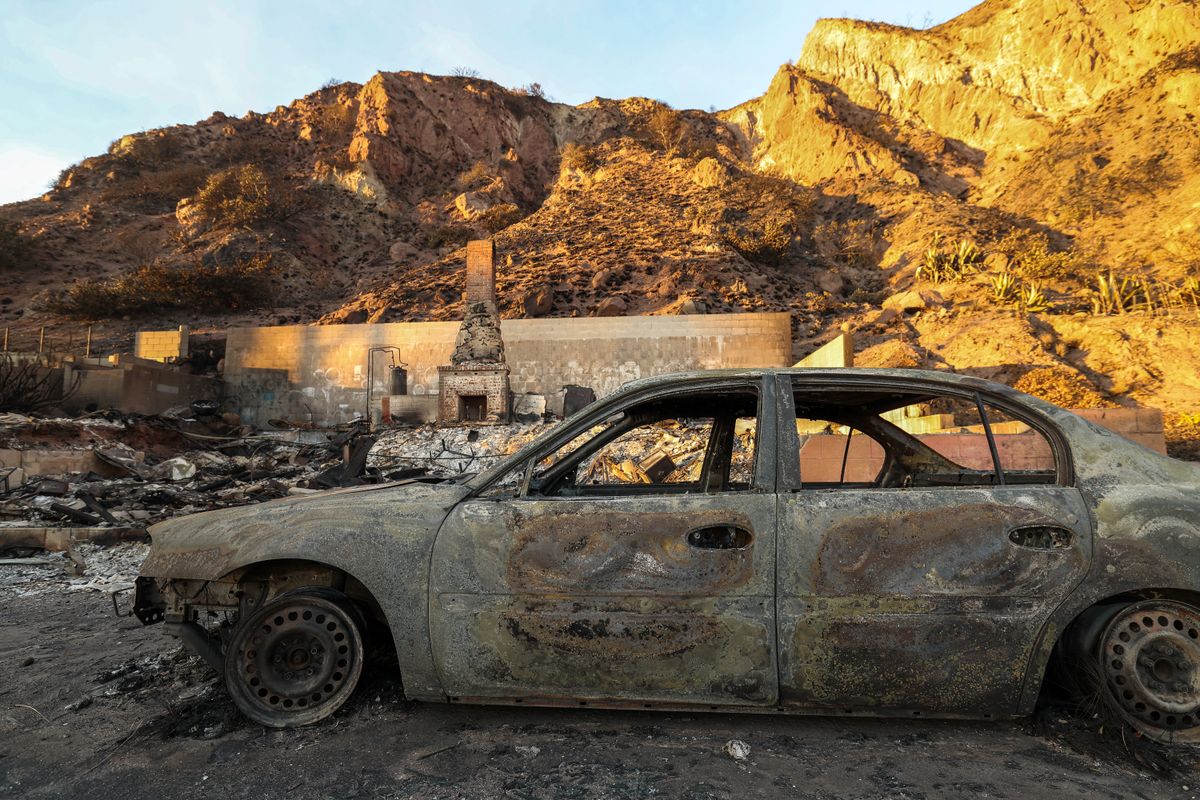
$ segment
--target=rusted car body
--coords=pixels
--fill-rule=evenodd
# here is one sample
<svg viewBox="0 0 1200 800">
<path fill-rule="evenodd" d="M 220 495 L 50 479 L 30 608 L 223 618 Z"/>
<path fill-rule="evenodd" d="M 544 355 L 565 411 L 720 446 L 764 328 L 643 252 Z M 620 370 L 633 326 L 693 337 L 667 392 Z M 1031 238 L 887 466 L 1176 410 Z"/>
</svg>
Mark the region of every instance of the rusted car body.
<svg viewBox="0 0 1200 800">
<path fill-rule="evenodd" d="M 222 669 L 242 710 L 267 725 L 303 724 L 332 713 L 351 691 L 363 664 L 358 627 L 375 618 L 391 633 L 406 696 L 425 701 L 993 718 L 1027 714 L 1034 705 L 1057 647 L 1134 726 L 1164 739 L 1195 739 L 1200 693 L 1200 469 L 1153 452 L 1046 402 L 980 379 L 918 370 L 703 371 L 637 381 L 577 414 L 487 472 L 461 480 L 378 485 L 200 514 L 159 524 L 137 585 L 136 612 L 145 623 L 164 621 Z M 579 483 L 581 464 L 640 425 L 704 416 L 709 443 L 678 482 Z M 892 421 L 902 409 L 951 403 L 980 412 L 971 430 L 991 462 L 965 469 Z M 998 428 L 1034 436 L 1044 461 L 1026 470 L 1006 468 Z M 844 449 L 839 470 L 822 482 L 805 478 L 804 450 L 818 445 Z M 853 451 L 879 453 L 849 481 Z M 198 624 L 215 612 L 229 619 L 218 636 Z M 752 430 L 752 449 L 736 444 Z"/>
</svg>

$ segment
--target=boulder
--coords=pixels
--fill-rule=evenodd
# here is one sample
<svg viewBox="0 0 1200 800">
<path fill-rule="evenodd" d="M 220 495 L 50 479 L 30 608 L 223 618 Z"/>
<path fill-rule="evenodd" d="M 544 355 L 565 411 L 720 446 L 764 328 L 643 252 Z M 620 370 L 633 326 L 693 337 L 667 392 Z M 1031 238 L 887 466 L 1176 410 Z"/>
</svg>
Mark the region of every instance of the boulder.
<svg viewBox="0 0 1200 800">
<path fill-rule="evenodd" d="M 690 314 L 703 314 L 707 313 L 707 304 L 703 301 L 690 298 L 683 298 L 679 304 L 677 313 L 685 315 Z"/>
<path fill-rule="evenodd" d="M 626 302 L 621 297 L 608 297 L 601 300 L 596 306 L 593 312 L 593 316 L 600 317 L 620 316 L 624 314 L 627 308 Z"/>
<path fill-rule="evenodd" d="M 200 214 L 189 196 L 178 200 L 175 213 L 176 219 L 182 229 L 184 235 L 189 237 L 203 232 L 203 226 Z"/>
<path fill-rule="evenodd" d="M 389 257 L 393 262 L 400 263 L 416 257 L 420 254 L 420 250 L 415 246 L 403 240 L 398 240 L 389 247 Z"/>
<path fill-rule="evenodd" d="M 543 287 L 528 291 L 523 295 L 520 301 L 526 317 L 541 317 L 549 313 L 553 308 L 553 293 L 549 288 Z"/>
<path fill-rule="evenodd" d="M 1007 271 L 1011 265 L 1009 256 L 1002 252 L 992 252 L 987 255 L 983 261 L 984 268 L 988 271 L 995 272 L 1000 272 Z"/>
<path fill-rule="evenodd" d="M 466 192 L 457 196 L 454 201 L 455 208 L 461 217 L 466 220 L 472 220 L 491 207 L 491 202 L 484 196 L 477 192 Z"/>
<path fill-rule="evenodd" d="M 918 290 L 911 290 L 891 295 L 883 303 L 883 309 L 903 313 L 910 313 L 932 308 L 944 306 L 945 300 L 937 291 L 930 289 L 922 289 Z"/>
<path fill-rule="evenodd" d="M 838 274 L 833 272 L 825 271 L 818 274 L 816 278 L 816 284 L 820 290 L 836 297 L 842 295 L 845 285 L 845 280 Z"/>
<path fill-rule="evenodd" d="M 690 176 L 693 183 L 703 188 L 717 188 L 725 186 L 730 182 L 729 172 L 726 166 L 713 157 L 705 157 L 699 161 L 691 171 Z"/>
<path fill-rule="evenodd" d="M 594 289 L 599 289 L 607 285 L 612 280 L 612 271 L 608 269 L 601 269 L 595 273 L 591 281 L 591 287 Z"/>
</svg>

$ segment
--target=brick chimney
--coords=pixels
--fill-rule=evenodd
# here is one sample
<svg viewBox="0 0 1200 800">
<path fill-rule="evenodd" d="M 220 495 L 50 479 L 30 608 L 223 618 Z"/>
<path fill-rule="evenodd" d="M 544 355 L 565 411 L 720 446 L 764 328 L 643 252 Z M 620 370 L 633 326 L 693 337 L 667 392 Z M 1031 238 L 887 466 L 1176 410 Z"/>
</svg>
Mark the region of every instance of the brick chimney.
<svg viewBox="0 0 1200 800">
<path fill-rule="evenodd" d="M 493 242 L 489 239 L 469 241 L 467 245 L 466 270 L 464 298 L 464 304 L 469 307 L 473 303 L 484 302 L 490 311 L 497 312 L 496 285 Z"/>
<path fill-rule="evenodd" d="M 510 401 L 509 368 L 506 364 L 497 306 L 493 244 L 489 239 L 468 242 L 464 297 L 464 316 L 449 365 L 439 366 L 439 394 L 438 423 L 497 422 L 508 419 Z"/>
</svg>

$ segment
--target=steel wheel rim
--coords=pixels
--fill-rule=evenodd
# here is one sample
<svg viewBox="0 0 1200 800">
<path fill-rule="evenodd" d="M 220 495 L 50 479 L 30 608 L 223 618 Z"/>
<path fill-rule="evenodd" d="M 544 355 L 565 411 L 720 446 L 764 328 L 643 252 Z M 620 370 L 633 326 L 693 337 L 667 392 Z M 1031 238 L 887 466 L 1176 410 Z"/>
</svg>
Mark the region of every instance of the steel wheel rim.
<svg viewBox="0 0 1200 800">
<path fill-rule="evenodd" d="M 349 614 L 337 604 L 324 598 L 300 594 L 283 598 L 260 609 L 236 632 L 226 659 L 226 677 L 238 706 L 251 718 L 267 726 L 278 727 L 304 724 L 322 719 L 337 710 L 352 694 L 362 669 L 362 637 Z"/>
<path fill-rule="evenodd" d="M 1194 737 L 1200 729 L 1200 612 L 1190 606 L 1170 601 L 1148 601 L 1128 607 L 1111 622 L 1103 635 L 1101 654 L 1106 686 L 1128 720 L 1146 733 L 1167 738 Z"/>
</svg>

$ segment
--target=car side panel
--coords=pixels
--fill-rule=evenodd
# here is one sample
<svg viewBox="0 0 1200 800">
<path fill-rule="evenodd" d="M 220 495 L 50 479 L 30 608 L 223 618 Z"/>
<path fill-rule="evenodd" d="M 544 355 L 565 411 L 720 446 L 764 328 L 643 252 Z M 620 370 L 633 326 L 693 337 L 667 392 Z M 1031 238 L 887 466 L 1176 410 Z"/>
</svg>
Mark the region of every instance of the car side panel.
<svg viewBox="0 0 1200 800">
<path fill-rule="evenodd" d="M 445 699 L 431 659 L 425 606 L 428 595 L 428 569 L 436 531 L 451 507 L 467 492 L 459 486 L 411 484 L 407 486 L 369 488 L 268 502 L 261 505 L 203 513 L 168 521 L 152 530 L 154 545 L 140 575 L 215 581 L 237 570 L 262 562 L 295 559 L 321 563 L 347 573 L 362 583 L 381 606 L 395 643 L 406 695 L 413 699 Z"/>
<path fill-rule="evenodd" d="M 432 650 L 449 695 L 472 697 L 573 698 L 739 705 L 773 703 L 777 695 L 774 612 L 774 495 L 765 491 L 728 494 L 466 501 L 447 518 L 435 547 L 430 601 Z M 688 532 L 705 526 L 735 525 L 754 534 L 751 546 L 734 550 L 698 549 L 687 545 Z"/>
</svg>

